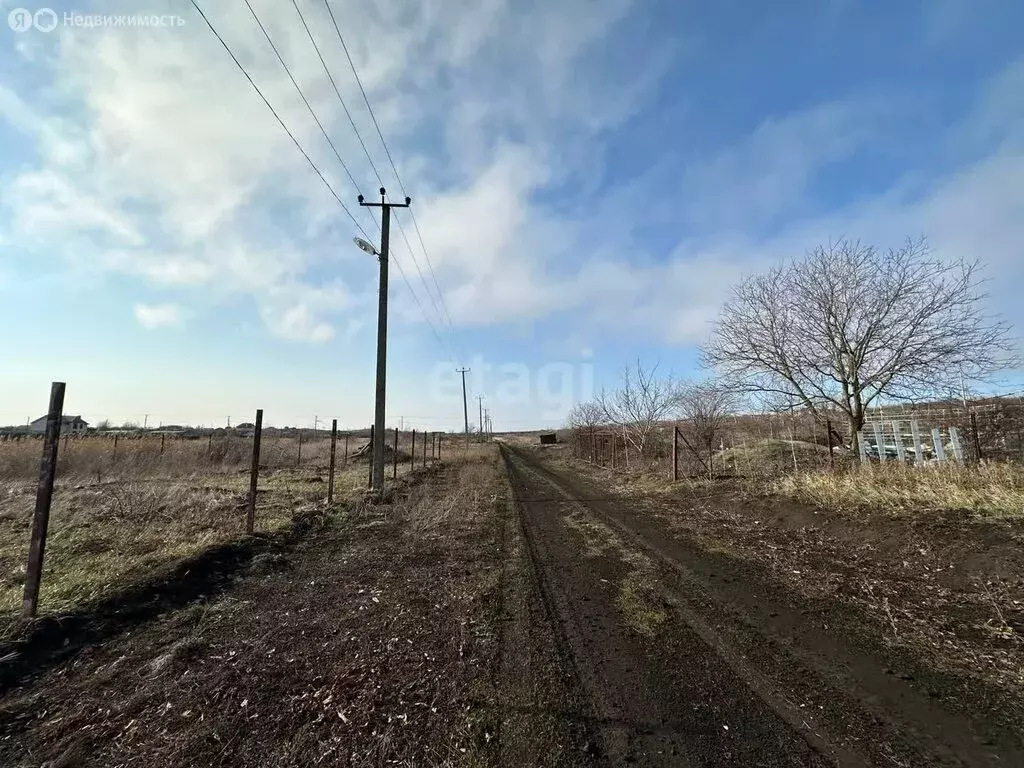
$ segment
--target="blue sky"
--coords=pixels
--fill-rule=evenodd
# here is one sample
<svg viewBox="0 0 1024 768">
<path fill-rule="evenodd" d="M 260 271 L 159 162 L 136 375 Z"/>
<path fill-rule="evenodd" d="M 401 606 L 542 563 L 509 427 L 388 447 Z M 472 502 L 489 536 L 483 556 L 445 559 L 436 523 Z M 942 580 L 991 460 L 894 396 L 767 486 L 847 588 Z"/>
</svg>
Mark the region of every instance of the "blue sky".
<svg viewBox="0 0 1024 768">
<path fill-rule="evenodd" d="M 639 358 L 681 375 L 698 375 L 695 353 L 731 284 L 742 276 L 844 235 L 887 247 L 924 234 L 941 258 L 980 257 L 988 264 L 992 308 L 1022 328 L 1024 275 L 1024 6 L 1016 2 L 644 2 L 640 0 L 567 0 L 563 2 L 339 0 L 331 3 L 414 207 L 434 276 L 407 213 L 398 215 L 412 248 L 394 231 L 394 253 L 423 309 L 393 265 L 388 421 L 437 430 L 461 425 L 461 391 L 453 368 L 468 364 L 470 394 L 484 393 L 497 429 L 558 424 L 572 402 L 613 381 L 622 365 Z M 0 423 L 19 423 L 44 411 L 50 380 L 68 381 L 68 410 L 97 420 L 208 423 L 247 420 L 261 406 L 272 424 L 308 424 L 337 416 L 343 425 L 368 425 L 372 415 L 376 265 L 350 242 L 356 230 L 187 1 L 51 3 L 56 12 L 171 14 L 183 21 L 166 27 L 67 27 L 19 32 L 0 26 L 0 327 L 5 328 L 0 378 Z M 199 3 L 365 230 L 376 232 L 353 187 L 241 0 Z M 380 186 L 291 3 L 251 1 L 365 195 Z M 298 1 L 377 168 L 394 198 L 401 193 L 321 1 Z M 1013 373 L 998 386 L 1022 388 Z M 3 1 L 3 16 L 24 3 Z"/>
</svg>

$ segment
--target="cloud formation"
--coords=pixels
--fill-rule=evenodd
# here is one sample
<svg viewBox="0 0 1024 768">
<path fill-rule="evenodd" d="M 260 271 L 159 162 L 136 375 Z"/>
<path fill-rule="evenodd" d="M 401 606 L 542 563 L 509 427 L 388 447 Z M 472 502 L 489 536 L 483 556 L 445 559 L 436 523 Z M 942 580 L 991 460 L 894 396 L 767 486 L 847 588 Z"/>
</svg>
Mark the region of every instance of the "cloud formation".
<svg viewBox="0 0 1024 768">
<path fill-rule="evenodd" d="M 909 235 L 928 234 L 939 255 L 980 252 L 1001 269 L 1017 270 L 1022 214 L 1015 190 L 1023 182 L 1024 64 L 1016 62 L 994 77 L 973 106 L 942 133 L 946 163 L 936 172 L 917 169 L 837 206 L 822 201 L 819 180 L 881 142 L 909 112 L 873 95 L 855 94 L 782 110 L 710 152 L 693 153 L 669 141 L 656 161 L 610 177 L 607 173 L 610 138 L 650 108 L 669 72 L 686 62 L 685 46 L 645 30 L 649 42 L 640 58 L 618 43 L 637 31 L 636 0 L 453 3 L 343 0 L 332 5 L 409 192 L 448 312 L 441 306 L 412 222 L 403 212 L 392 238 L 395 256 L 437 327 L 449 313 L 457 327 L 518 323 L 553 317 L 596 333 L 627 332 L 674 345 L 700 341 L 731 283 L 742 274 L 841 234 L 875 239 L 883 246 Z M 0 115 L 35 148 L 36 158 L 3 177 L 4 236 L 21 244 L 26 259 L 57 252 L 78 269 L 122 275 L 176 293 L 176 301 L 193 309 L 240 297 L 271 334 L 287 340 L 321 343 L 350 336 L 373 308 L 375 269 L 350 245 L 353 233 L 378 238 L 372 216 L 356 207 L 353 187 L 243 4 L 203 4 L 209 16 L 359 222 L 350 222 L 197 15 L 182 28 L 69 30 L 24 44 L 16 83 L 48 82 L 42 90 L 0 86 Z M 370 153 L 366 158 L 292 4 L 261 0 L 253 5 L 364 193 L 371 194 L 382 180 L 396 198 L 400 192 L 322 3 L 299 4 Z M 424 321 L 396 273 L 396 322 L 412 326 Z M 948 14 L 930 17 L 939 35 L 956 4 L 946 3 Z M 128 2 L 106 2 L 106 12 L 134 10 Z M 649 230 L 670 231 L 652 240 Z"/>
<path fill-rule="evenodd" d="M 152 330 L 183 325 L 184 315 L 181 307 L 174 304 L 147 304 L 139 303 L 134 306 L 134 315 L 139 324 L 148 330 Z"/>
</svg>

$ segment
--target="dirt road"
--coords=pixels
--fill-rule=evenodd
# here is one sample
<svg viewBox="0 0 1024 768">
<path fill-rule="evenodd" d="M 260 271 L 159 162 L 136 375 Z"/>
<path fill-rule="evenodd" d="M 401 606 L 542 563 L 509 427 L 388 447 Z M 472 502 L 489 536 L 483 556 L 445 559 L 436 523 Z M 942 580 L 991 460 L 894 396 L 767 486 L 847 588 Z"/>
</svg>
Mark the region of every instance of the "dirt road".
<svg viewBox="0 0 1024 768">
<path fill-rule="evenodd" d="M 537 581 L 580 709 L 572 716 L 587 725 L 583 751 L 599 764 L 702 766 L 1001 766 L 1024 765 L 1019 732 L 1010 724 L 993 721 L 957 699 L 949 682 L 903 658 L 896 661 L 856 630 L 856 620 L 837 607 L 811 604 L 747 562 L 697 546 L 599 488 L 548 468 L 530 451 L 505 446 L 503 452 Z"/>
<path fill-rule="evenodd" d="M 673 508 L 668 521 L 629 496 L 598 486 L 580 467 L 564 468 L 528 450 L 480 445 L 467 456 L 410 474 L 386 503 L 323 507 L 288 536 L 240 539 L 226 555 L 180 564 L 166 584 L 119 593 L 102 614 L 52 617 L 45 622 L 47 644 L 0 646 L 0 767 L 39 768 L 194 766 L 580 766 L 1023 766 L 1019 710 L 974 678 L 958 680 L 879 640 L 875 627 L 833 600 L 812 601 L 758 562 L 669 523 L 687 512 L 702 526 L 695 508 Z"/>
</svg>

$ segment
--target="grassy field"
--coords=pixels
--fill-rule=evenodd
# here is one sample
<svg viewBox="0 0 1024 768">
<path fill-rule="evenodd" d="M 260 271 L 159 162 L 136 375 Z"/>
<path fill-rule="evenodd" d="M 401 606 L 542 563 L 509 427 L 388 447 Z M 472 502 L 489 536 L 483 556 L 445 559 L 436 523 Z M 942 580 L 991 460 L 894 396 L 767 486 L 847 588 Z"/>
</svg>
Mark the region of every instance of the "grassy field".
<svg viewBox="0 0 1024 768">
<path fill-rule="evenodd" d="M 836 473 L 822 472 L 792 474 L 775 480 L 773 487 L 776 491 L 822 507 L 851 510 L 876 510 L 894 513 L 948 509 L 969 511 L 985 517 L 1024 517 L 1024 468 L 1016 464 L 982 464 L 978 466 L 963 466 L 955 463 L 918 467 L 895 462 L 883 464 L 858 465 L 845 472 Z"/>
<path fill-rule="evenodd" d="M 160 438 L 121 439 L 115 447 L 112 439 L 95 437 L 61 441 L 57 480 L 51 512 L 40 601 L 40 615 L 60 613 L 101 598 L 207 548 L 244 537 L 252 441 L 240 438 L 165 441 L 162 451 Z M 303 442 L 300 464 L 297 438 L 264 438 L 255 523 L 257 535 L 284 531 L 296 517 L 317 509 L 338 513 L 365 493 L 369 473 L 366 459 L 346 459 L 344 439 L 338 442 L 335 506 L 329 511 L 326 504 L 330 443 L 327 439 Z M 0 442 L 0 622 L 15 623 L 20 610 L 41 451 L 41 440 Z M 405 445 L 399 444 L 399 477 L 410 473 L 408 435 Z M 349 454 L 362 447 L 367 439 L 352 438 L 348 444 Z M 417 440 L 416 467 L 422 466 L 422 444 Z M 389 461 L 387 477 L 393 472 Z"/>
<path fill-rule="evenodd" d="M 833 469 L 826 446 L 798 440 L 772 439 L 749 439 L 714 454 L 715 473 L 732 477 L 752 495 L 772 494 L 833 510 L 903 514 L 936 510 L 958 510 L 992 518 L 1024 518 L 1024 465 L 1007 461 L 965 465 L 954 462 L 916 466 L 893 461 L 863 463 L 846 453 L 835 456 Z M 671 464 L 634 461 L 628 471 L 620 464 L 613 469 L 606 461 L 598 468 L 617 489 L 656 493 L 670 491 L 678 485 L 670 482 Z M 541 447 L 552 460 L 564 465 L 590 465 L 586 458 L 573 457 L 571 444 Z M 726 477 L 708 478 L 699 474 L 688 475 L 681 461 L 679 485 L 695 488 L 714 488 Z M 527 437 L 509 436 L 509 442 L 536 447 L 536 441 Z"/>
</svg>

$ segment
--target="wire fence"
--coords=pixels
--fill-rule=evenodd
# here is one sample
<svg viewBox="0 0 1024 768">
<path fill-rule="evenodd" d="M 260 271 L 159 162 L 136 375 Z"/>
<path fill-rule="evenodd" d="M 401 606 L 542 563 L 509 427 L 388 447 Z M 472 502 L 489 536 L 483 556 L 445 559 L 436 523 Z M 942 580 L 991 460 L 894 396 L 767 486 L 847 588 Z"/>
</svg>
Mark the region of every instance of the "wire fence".
<svg viewBox="0 0 1024 768">
<path fill-rule="evenodd" d="M 361 499 L 371 485 L 371 428 L 314 430 L 263 428 L 263 411 L 257 411 L 255 422 L 232 429 L 114 430 L 107 432 L 82 429 L 78 421 L 62 417 L 64 384 L 54 383 L 43 435 L 22 427 L 0 433 L 0 618 L 35 617 L 40 603 L 47 612 L 66 610 L 100 598 L 115 585 L 143 582 L 160 569 L 249 534 L 269 535 L 286 532 L 300 515 L 329 509 L 333 501 Z M 389 428 L 385 435 L 385 483 L 393 482 L 466 447 L 466 443 L 438 432 Z"/>
<path fill-rule="evenodd" d="M 821 419 L 806 411 L 737 414 L 722 419 L 711 445 L 702 444 L 697 429 L 685 421 L 657 424 L 644 436 L 642 452 L 638 446 L 637 429 L 596 425 L 571 428 L 561 433 L 576 457 L 617 472 L 652 471 L 674 477 L 725 476 L 768 477 L 783 474 L 828 470 L 838 472 L 858 463 L 893 461 L 916 463 L 951 461 L 973 466 L 981 462 L 1024 462 L 1024 398 L 1009 396 L 972 401 L 933 403 L 921 406 L 901 405 L 870 409 L 856 442 L 850 438 L 843 415 L 836 413 Z"/>
</svg>

